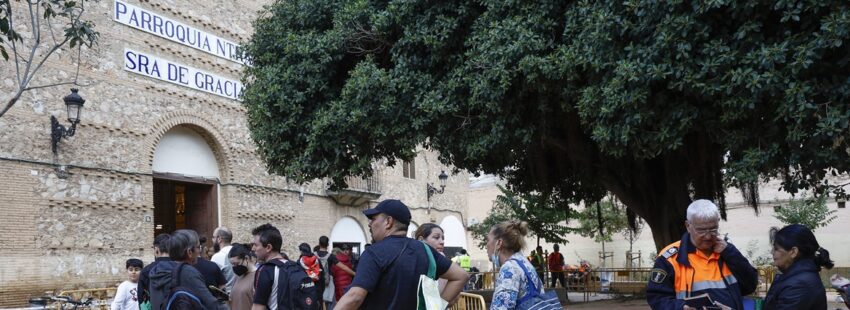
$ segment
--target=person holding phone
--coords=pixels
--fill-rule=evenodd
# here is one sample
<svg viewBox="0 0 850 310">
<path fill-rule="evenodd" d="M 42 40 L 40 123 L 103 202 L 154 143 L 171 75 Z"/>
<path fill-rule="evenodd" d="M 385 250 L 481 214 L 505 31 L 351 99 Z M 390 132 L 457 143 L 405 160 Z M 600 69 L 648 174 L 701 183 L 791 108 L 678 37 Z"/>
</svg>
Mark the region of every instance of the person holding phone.
<svg viewBox="0 0 850 310">
<path fill-rule="evenodd" d="M 758 278 L 756 270 L 734 245 L 719 233 L 720 212 L 717 206 L 709 200 L 696 200 L 688 206 L 685 224 L 687 230 L 680 240 L 669 245 L 660 251 L 650 275 L 646 298 L 652 309 L 694 309 L 695 304 L 687 303 L 695 297 L 702 295 L 709 297 L 713 305 L 719 309 L 743 309 L 743 296 L 750 294 L 756 289 Z"/>
</svg>

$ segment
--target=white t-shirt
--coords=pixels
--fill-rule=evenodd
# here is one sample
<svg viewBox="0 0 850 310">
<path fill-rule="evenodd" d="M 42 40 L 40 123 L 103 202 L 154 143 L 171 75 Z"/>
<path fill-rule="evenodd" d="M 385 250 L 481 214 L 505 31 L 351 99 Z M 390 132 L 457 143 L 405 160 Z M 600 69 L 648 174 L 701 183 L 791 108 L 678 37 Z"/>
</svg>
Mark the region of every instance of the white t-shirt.
<svg viewBox="0 0 850 310">
<path fill-rule="evenodd" d="M 219 265 L 220 268 L 224 268 L 225 266 L 229 266 L 229 258 L 228 256 L 232 246 L 225 246 L 212 256 L 210 260 L 214 262 Z"/>
<path fill-rule="evenodd" d="M 111 310 L 139 310 L 138 297 L 137 290 L 138 284 L 128 281 L 124 281 L 119 285 L 114 299 L 111 305 Z"/>
</svg>

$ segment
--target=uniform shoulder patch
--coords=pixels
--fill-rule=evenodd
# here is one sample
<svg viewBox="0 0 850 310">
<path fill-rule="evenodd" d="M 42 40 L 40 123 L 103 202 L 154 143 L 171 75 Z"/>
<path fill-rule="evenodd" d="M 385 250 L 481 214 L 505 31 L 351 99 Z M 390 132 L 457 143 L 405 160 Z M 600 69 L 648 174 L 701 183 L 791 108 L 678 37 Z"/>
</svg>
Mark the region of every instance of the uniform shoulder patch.
<svg viewBox="0 0 850 310">
<path fill-rule="evenodd" d="M 666 259 L 668 259 L 677 253 L 678 253 L 678 247 L 675 247 L 675 246 L 668 249 L 663 253 L 660 255 L 662 256 Z"/>
<path fill-rule="evenodd" d="M 664 270 L 659 268 L 655 268 L 651 270 L 650 277 L 650 281 L 655 283 L 660 284 L 665 280 L 668 275 L 668 273 Z"/>
</svg>

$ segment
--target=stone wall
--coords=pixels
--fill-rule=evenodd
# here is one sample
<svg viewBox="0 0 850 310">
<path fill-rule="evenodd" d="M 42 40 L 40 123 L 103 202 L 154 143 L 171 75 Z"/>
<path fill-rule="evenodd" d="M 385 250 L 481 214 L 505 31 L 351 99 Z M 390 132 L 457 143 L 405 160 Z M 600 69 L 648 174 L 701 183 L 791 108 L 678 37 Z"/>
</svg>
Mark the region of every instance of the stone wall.
<svg viewBox="0 0 850 310">
<path fill-rule="evenodd" d="M 326 182 L 319 180 L 301 185 L 267 173 L 264 163 L 257 155 L 248 129 L 244 107 L 237 101 L 170 84 L 123 70 L 123 49 L 130 48 L 231 78 L 239 78 L 241 65 L 128 27 L 111 20 L 114 0 L 87 2 L 88 16 L 93 19 L 100 34 L 99 45 L 83 50 L 80 68 L 80 95 L 87 100 L 75 136 L 63 139 L 55 163 L 50 147 L 50 115 L 67 124 L 62 97 L 69 93 L 67 86 L 30 90 L 0 121 L 0 259 L 0 307 L 22 306 L 28 297 L 37 296 L 47 291 L 114 286 L 125 278 L 124 261 L 132 256 L 149 263 L 152 259 L 154 193 L 152 164 L 156 146 L 165 133 L 175 126 L 183 126 L 198 132 L 207 142 L 214 154 L 220 171 L 218 190 L 220 223 L 233 229 L 235 242 L 250 242 L 250 229 L 267 222 L 279 227 L 284 236 L 284 251 L 294 256 L 298 242 L 315 244 L 321 235 L 328 235 L 336 222 L 346 215 L 355 218 L 366 228 L 366 220 L 359 211 L 377 202 L 358 207 L 337 206 L 325 193 Z M 378 168 L 382 181 L 382 199 L 399 198 L 412 206 L 416 222 L 439 221 L 449 214 L 465 220 L 467 178 L 465 174 L 452 175 L 445 193 L 434 196 L 429 205 L 425 190 L 427 182 L 437 183 L 440 170 L 451 170 L 436 161 L 436 153 L 421 150 L 416 160 L 417 179 L 402 178 L 401 166 Z M 251 20 L 266 1 L 169 1 L 127 0 L 126 2 L 174 19 L 235 42 L 246 39 L 251 33 Z M 63 52 L 47 61 L 30 86 L 69 81 L 76 69 L 76 56 Z M 14 89 L 14 66 L 4 64 L 0 69 L 0 102 L 6 102 Z M 61 179 L 54 170 L 59 165 L 67 165 L 69 176 Z M 22 4 L 12 1 L 15 10 L 23 10 Z"/>
</svg>

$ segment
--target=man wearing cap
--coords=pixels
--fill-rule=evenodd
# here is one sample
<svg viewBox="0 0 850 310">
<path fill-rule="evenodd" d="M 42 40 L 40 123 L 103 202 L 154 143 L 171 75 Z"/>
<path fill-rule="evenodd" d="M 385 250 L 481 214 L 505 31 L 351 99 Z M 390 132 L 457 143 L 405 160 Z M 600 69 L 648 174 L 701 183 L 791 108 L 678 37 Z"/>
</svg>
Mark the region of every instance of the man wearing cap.
<svg viewBox="0 0 850 310">
<path fill-rule="evenodd" d="M 417 295 L 419 275 L 427 274 L 429 263 L 424 243 L 406 237 L 411 218 L 409 208 L 399 200 L 384 200 L 372 209 L 368 209 L 362 212 L 369 220 L 369 228 L 374 244 L 361 255 L 356 275 L 348 291 L 337 303 L 334 310 L 361 309 L 408 309 L 417 304 Z M 431 248 L 431 254 L 436 264 L 437 277 L 448 280 L 441 295 L 442 298 L 453 303 L 460 293 L 469 275 L 448 259 L 438 253 L 435 249 Z"/>
</svg>

